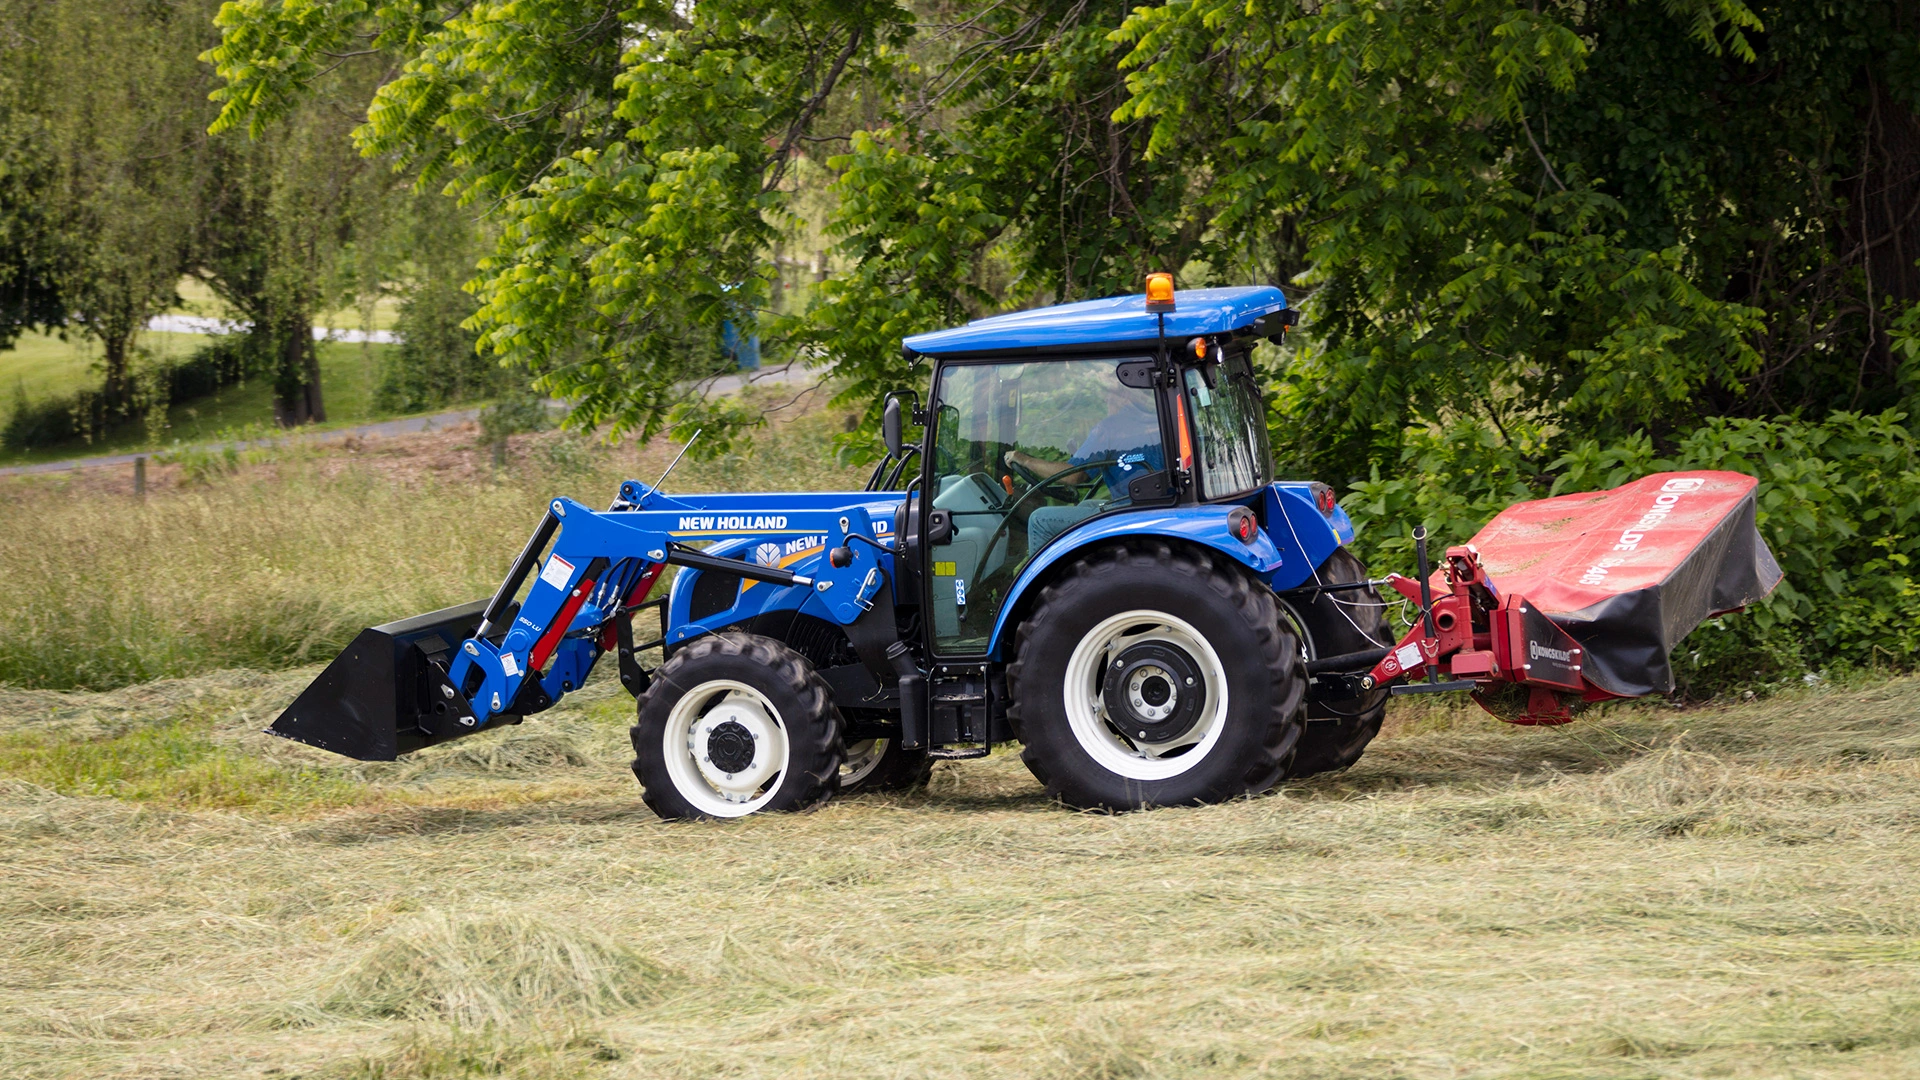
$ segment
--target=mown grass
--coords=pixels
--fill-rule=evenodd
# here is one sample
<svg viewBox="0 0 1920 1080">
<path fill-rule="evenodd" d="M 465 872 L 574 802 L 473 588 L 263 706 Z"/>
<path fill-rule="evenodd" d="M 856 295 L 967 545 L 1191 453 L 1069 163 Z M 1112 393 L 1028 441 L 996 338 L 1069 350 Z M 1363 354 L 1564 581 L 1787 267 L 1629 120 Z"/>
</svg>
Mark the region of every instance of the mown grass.
<svg viewBox="0 0 1920 1080">
<path fill-rule="evenodd" d="M 460 452 L 468 470 L 445 477 L 397 458 L 294 445 L 244 455 L 251 464 L 181 490 L 158 493 L 141 502 L 104 498 L 71 480 L 17 479 L 4 487 L 10 508 L 0 519 L 0 574 L 8 583 L 10 601 L 0 613 L 0 685 L 100 689 L 227 668 L 272 669 L 329 659 L 365 626 L 490 595 L 552 496 L 563 494 L 604 506 L 624 476 L 657 477 L 675 446 L 609 448 L 566 436 L 547 435 L 521 444 L 503 472 L 490 472 L 488 449 L 476 444 Z M 858 486 L 865 473 L 835 466 L 830 440 L 841 418 L 817 410 L 765 432 L 751 449 L 715 461 L 684 461 L 669 486 L 677 491 Z"/>
<path fill-rule="evenodd" d="M 175 721 L 116 734 L 80 739 L 25 730 L 0 735 L 0 772 L 65 795 L 101 795 L 134 801 L 151 801 L 184 808 L 310 808 L 345 805 L 363 800 L 360 788 L 334 773 L 274 765 L 213 743 L 202 724 Z"/>
<path fill-rule="evenodd" d="M 606 674 L 526 724 L 428 749 L 396 763 L 355 763 L 259 733 L 359 625 L 485 594 L 552 493 L 604 500 L 620 475 L 656 476 L 672 447 L 605 450 L 551 435 L 520 441 L 498 476 L 477 446 L 452 461 L 285 449 L 138 505 L 69 482 L 14 484 L 0 528 L 0 568 L 17 596 L 1 618 L 0 773 L 0 1074 L 25 1080 L 303 1077 L 342 1080 L 839 1077 L 1176 1078 L 1883 1078 L 1920 1073 L 1920 679 L 1807 687 L 1739 706 L 1679 711 L 1656 703 L 1598 709 L 1563 729 L 1509 729 L 1468 706 L 1399 711 L 1356 768 L 1227 805 L 1114 816 L 1075 814 L 1049 803 L 1012 753 L 938 767 L 926 791 L 836 800 L 815 813 L 710 825 L 660 822 L 644 809 L 628 768 L 633 705 Z M 826 447 L 839 419 L 819 410 L 727 461 L 682 464 L 674 489 L 857 485 L 858 470 L 834 470 Z"/>
<path fill-rule="evenodd" d="M 345 762 L 256 732 L 309 673 L 219 673 L 106 693 L 0 692 L 0 766 L 12 773 L 19 736 L 83 742 L 188 728 L 227 755 L 324 774 L 358 793 L 358 802 L 196 809 L 162 798 L 72 796 L 0 779 L 0 1075 L 39 1078 L 308 1076 L 333 1080 L 911 1076 L 1061 1078 L 1890 1077 L 1920 1074 L 1920 681 L 1806 689 L 1732 708 L 1608 708 L 1563 729 L 1516 730 L 1463 712 L 1400 717 L 1353 770 L 1228 805 L 1114 816 L 1073 814 L 1048 803 L 1011 755 L 941 766 L 926 792 L 836 800 L 817 813 L 718 825 L 662 824 L 644 810 L 626 769 L 631 702 L 599 682 L 523 726 L 434 748 L 392 765 Z"/>
</svg>

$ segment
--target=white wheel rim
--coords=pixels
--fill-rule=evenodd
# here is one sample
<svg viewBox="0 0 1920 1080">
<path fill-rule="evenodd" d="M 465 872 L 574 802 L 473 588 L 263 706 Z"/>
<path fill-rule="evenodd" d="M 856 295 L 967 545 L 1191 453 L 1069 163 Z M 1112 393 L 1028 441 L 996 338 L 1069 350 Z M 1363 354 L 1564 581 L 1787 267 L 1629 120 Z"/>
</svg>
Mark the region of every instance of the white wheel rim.
<svg viewBox="0 0 1920 1080">
<path fill-rule="evenodd" d="M 782 717 L 763 694 L 746 684 L 731 680 L 715 680 L 699 684 L 681 697 L 670 712 L 663 736 L 664 760 L 677 791 L 701 812 L 716 817 L 736 817 L 754 813 L 772 800 L 788 767 L 789 741 Z M 713 732 L 728 722 L 740 725 L 752 737 L 753 755 L 744 767 L 731 773 L 713 762 L 708 748 Z"/>
<path fill-rule="evenodd" d="M 1164 780 L 1191 770 L 1209 755 L 1223 731 L 1229 703 L 1224 667 L 1215 649 L 1190 623 L 1162 612 L 1142 609 L 1120 613 L 1101 622 L 1085 634 L 1069 659 L 1063 688 L 1066 711 L 1075 740 L 1099 766 L 1113 773 L 1134 780 Z M 1198 665 L 1204 684 L 1200 715 L 1190 730 L 1165 744 L 1137 743 L 1123 735 L 1108 719 L 1100 681 L 1114 655 L 1137 643 L 1160 641 L 1184 651 Z"/>
<path fill-rule="evenodd" d="M 863 781 L 875 771 L 883 758 L 890 740 L 880 738 L 861 740 L 846 745 L 840 775 L 840 783 L 844 787 Z"/>
</svg>

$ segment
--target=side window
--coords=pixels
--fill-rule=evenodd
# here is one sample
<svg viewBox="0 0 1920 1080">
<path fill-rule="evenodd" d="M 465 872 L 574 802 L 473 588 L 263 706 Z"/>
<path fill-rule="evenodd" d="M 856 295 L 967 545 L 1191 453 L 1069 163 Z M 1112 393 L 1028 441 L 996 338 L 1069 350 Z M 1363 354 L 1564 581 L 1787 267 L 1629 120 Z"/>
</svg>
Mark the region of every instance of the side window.
<svg viewBox="0 0 1920 1080">
<path fill-rule="evenodd" d="M 1238 495 L 1269 482 L 1272 469 L 1263 402 L 1245 357 L 1235 354 L 1214 369 L 1212 387 L 1199 367 L 1188 367 L 1183 374 L 1184 391 L 1193 424 L 1203 498 L 1214 499 Z"/>
</svg>

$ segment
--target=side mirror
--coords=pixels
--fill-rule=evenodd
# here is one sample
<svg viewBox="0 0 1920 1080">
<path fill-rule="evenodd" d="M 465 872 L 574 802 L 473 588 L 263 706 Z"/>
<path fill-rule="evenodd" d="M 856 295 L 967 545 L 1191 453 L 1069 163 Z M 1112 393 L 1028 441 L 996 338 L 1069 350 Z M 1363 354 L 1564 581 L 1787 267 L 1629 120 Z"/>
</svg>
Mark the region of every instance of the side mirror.
<svg viewBox="0 0 1920 1080">
<path fill-rule="evenodd" d="M 896 458 L 900 457 L 904 448 L 904 442 L 901 404 L 897 397 L 890 397 L 885 401 L 882 426 L 884 442 L 890 455 Z"/>
</svg>

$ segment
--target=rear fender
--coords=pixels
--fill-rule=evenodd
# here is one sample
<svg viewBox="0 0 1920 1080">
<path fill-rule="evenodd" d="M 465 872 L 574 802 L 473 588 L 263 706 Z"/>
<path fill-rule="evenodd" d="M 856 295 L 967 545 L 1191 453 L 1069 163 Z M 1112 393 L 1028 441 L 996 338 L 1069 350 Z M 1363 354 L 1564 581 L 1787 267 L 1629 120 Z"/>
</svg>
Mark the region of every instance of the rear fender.
<svg viewBox="0 0 1920 1080">
<path fill-rule="evenodd" d="M 1151 537 L 1175 540 L 1208 548 L 1243 566 L 1264 582 L 1290 569 L 1289 559 L 1267 533 L 1256 533 L 1251 544 L 1238 539 L 1229 532 L 1229 514 L 1240 506 L 1232 503 L 1147 509 L 1111 514 L 1091 520 L 1061 535 L 1044 549 L 1017 578 L 1001 608 L 991 641 L 989 654 L 998 661 L 1010 656 L 1011 637 L 1027 594 L 1041 583 L 1056 564 L 1087 548 L 1117 540 Z"/>
<path fill-rule="evenodd" d="M 1336 550 L 1354 539 L 1354 525 L 1344 510 L 1336 504 L 1330 513 L 1322 513 L 1315 502 L 1314 483 L 1301 481 L 1274 483 L 1262 490 L 1266 531 L 1283 558 L 1283 565 L 1269 580 L 1275 591 L 1293 588 L 1309 580 L 1315 568 L 1319 566 Z"/>
</svg>

